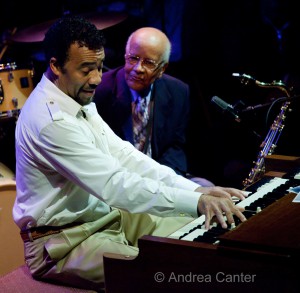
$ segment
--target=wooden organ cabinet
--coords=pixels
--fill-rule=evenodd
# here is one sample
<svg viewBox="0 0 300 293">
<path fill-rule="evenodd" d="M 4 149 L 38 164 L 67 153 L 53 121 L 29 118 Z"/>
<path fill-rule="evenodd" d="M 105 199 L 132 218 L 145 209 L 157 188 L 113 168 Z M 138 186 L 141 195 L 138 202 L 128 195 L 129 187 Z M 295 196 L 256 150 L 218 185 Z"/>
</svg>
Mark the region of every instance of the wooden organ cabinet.
<svg viewBox="0 0 300 293">
<path fill-rule="evenodd" d="M 287 191 L 289 187 L 300 185 L 300 181 L 296 175 L 295 171 L 300 165 L 300 158 L 274 155 L 266 157 L 266 172 L 263 178 L 267 183 L 275 178 L 288 178 L 280 197 L 244 222 L 237 225 L 237 227 L 218 236 L 214 243 L 191 241 L 168 238 L 145 236 L 139 239 L 139 254 L 136 258 L 115 254 L 104 254 L 104 265 L 106 285 L 106 293 L 139 292 L 152 293 L 185 292 L 189 293 L 196 292 L 204 293 L 209 292 L 240 292 L 244 293 L 249 292 L 274 292 L 283 293 L 300 292 L 300 203 L 292 202 L 296 195 Z M 264 191 L 264 182 L 259 188 Z M 257 193 L 253 191 L 253 196 Z"/>
</svg>

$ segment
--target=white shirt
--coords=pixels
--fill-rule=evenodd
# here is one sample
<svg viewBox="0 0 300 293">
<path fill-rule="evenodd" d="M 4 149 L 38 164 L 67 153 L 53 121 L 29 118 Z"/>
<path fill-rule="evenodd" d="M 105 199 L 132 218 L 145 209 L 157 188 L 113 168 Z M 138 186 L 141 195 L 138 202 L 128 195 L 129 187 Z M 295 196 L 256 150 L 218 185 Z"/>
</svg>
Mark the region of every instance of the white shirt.
<svg viewBox="0 0 300 293">
<path fill-rule="evenodd" d="M 133 213 L 145 212 L 160 216 L 178 216 L 182 214 L 197 217 L 197 204 L 200 194 L 194 191 L 199 185 L 177 174 L 170 168 L 159 164 L 136 149 L 129 143 L 120 139 L 109 127 L 98 114 L 94 103 L 84 106 L 84 110 L 87 114 L 87 120 L 83 117 L 81 105 L 65 94 L 44 76 L 32 92 L 23 107 L 16 126 L 16 175 L 17 195 L 13 210 L 13 217 L 19 228 L 26 227 L 49 225 L 64 225 L 68 223 L 93 221 L 110 212 L 112 207 L 121 208 Z"/>
</svg>

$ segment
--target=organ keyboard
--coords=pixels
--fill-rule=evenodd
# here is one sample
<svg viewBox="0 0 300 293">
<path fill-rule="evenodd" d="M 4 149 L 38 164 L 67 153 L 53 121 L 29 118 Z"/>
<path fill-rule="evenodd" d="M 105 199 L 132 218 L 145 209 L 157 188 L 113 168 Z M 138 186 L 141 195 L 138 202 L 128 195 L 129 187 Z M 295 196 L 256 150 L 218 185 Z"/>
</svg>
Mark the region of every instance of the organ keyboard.
<svg viewBox="0 0 300 293">
<path fill-rule="evenodd" d="M 272 178 L 268 178 L 266 183 L 258 187 L 254 193 L 249 193 L 248 197 L 244 200 L 237 203 L 237 205 L 246 208 L 246 212 L 248 206 L 248 212 L 250 206 L 254 203 L 260 199 L 262 199 L 265 195 L 274 190 L 278 187 L 283 185 L 289 180 L 283 178 L 276 177 Z M 205 221 L 205 216 L 203 215 L 186 225 L 169 236 L 171 238 L 192 241 L 197 241 L 198 237 L 203 235 L 208 231 L 203 228 Z M 254 214 L 260 211 L 262 207 L 258 206 L 254 210 L 252 209 L 251 213 Z M 211 228 L 214 229 L 213 225 Z M 201 241 L 202 238 L 198 239 Z M 299 183 L 300 186 L 300 180 Z M 226 232 L 226 230 L 223 231 Z"/>
<path fill-rule="evenodd" d="M 104 254 L 104 264 L 106 293 L 123 292 L 155 292 L 160 293 L 173 292 L 241 292 L 245 293 L 250 292 L 300 292 L 299 264 L 300 260 L 300 231 L 298 227 L 300 222 L 300 204 L 292 202 L 296 194 L 287 191 L 292 187 L 300 185 L 299 172 L 291 172 L 290 166 L 300 165 L 299 160 L 285 163 L 285 156 L 280 156 L 280 166 L 285 166 L 284 171 L 274 168 L 276 175 L 280 171 L 282 177 L 267 176 L 247 189 L 251 192 L 246 200 L 236 203 L 249 211 L 246 222 L 240 223 L 234 228 L 216 233 L 210 230 L 219 229 L 213 225 L 209 231 L 203 230 L 204 217 L 200 217 L 168 237 L 143 236 L 139 241 L 139 254 L 136 258 L 115 254 Z M 203 236 L 208 232 L 212 238 Z"/>
</svg>

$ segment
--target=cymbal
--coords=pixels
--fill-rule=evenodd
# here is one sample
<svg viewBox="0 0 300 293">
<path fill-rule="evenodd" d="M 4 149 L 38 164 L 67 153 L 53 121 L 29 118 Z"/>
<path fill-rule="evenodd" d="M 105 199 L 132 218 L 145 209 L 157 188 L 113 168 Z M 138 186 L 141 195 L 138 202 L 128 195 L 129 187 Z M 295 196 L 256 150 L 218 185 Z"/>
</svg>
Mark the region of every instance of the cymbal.
<svg viewBox="0 0 300 293">
<path fill-rule="evenodd" d="M 58 19 L 47 21 L 39 24 L 28 27 L 16 32 L 11 38 L 12 41 L 17 42 L 23 42 L 27 43 L 36 42 L 42 42 L 44 38 L 45 34 L 52 24 L 56 22 Z M 96 26 L 97 28 L 102 30 L 115 25 L 125 20 L 129 16 L 125 13 L 107 12 L 103 13 L 98 12 L 96 13 L 89 13 L 80 15 L 88 20 Z"/>
</svg>

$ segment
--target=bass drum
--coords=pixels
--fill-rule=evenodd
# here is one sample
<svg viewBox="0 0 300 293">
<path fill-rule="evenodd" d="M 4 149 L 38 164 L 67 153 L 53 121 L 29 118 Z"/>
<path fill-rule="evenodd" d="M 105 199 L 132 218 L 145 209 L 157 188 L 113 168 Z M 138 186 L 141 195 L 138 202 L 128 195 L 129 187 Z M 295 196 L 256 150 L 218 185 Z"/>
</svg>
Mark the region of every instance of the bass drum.
<svg viewBox="0 0 300 293">
<path fill-rule="evenodd" d="M 23 106 L 26 100 L 32 91 L 33 89 L 33 83 L 34 69 L 29 69 L 19 68 L 15 62 L 12 63 L 0 64 L 0 118 L 5 117 L 18 116 L 20 110 Z"/>
<path fill-rule="evenodd" d="M 24 264 L 24 245 L 22 240 L 20 236 L 20 229 L 15 223 L 12 215 L 12 211 L 13 207 L 16 197 L 16 183 L 14 180 L 7 178 L 0 178 L 0 235 L 1 239 L 0 244 L 0 276 L 7 274 L 12 271 Z M 0 289 L 1 292 L 5 292 L 5 283 L 3 290 Z"/>
</svg>

